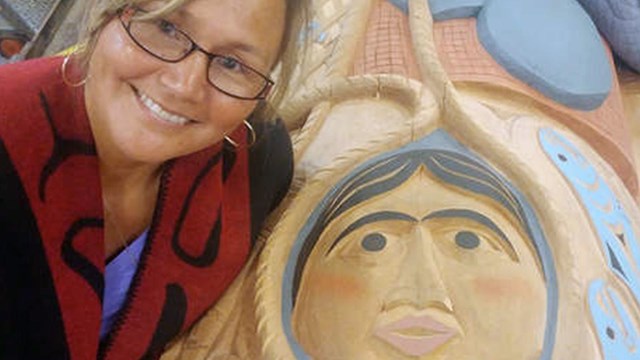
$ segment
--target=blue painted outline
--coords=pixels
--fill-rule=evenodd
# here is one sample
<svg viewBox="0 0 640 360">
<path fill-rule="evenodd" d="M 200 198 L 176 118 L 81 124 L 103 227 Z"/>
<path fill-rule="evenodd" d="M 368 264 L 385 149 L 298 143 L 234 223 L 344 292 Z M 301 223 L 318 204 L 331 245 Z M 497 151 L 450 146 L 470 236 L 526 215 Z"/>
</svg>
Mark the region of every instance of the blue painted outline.
<svg viewBox="0 0 640 360">
<path fill-rule="evenodd" d="M 640 261 L 640 249 L 629 220 L 619 201 L 611 189 L 595 169 L 572 143 L 552 129 L 548 128 L 539 129 L 538 136 L 541 145 L 546 154 L 571 185 L 585 208 L 601 242 L 601 249 L 611 271 L 628 287 L 635 299 L 637 305 L 640 294 L 640 280 L 638 268 Z M 635 358 L 630 356 L 620 357 L 620 350 L 606 335 L 601 327 L 607 324 L 605 313 L 600 311 L 594 299 L 604 285 L 594 281 L 589 290 L 589 299 L 591 306 L 591 315 L 597 327 L 599 340 L 607 359 L 625 360 Z M 615 295 L 611 295 L 616 311 L 629 315 Z M 621 227 L 624 244 L 613 232 L 612 227 Z M 634 330 L 632 326 L 628 324 L 628 319 L 622 318 L 626 323 L 628 329 Z M 624 251 L 625 244 L 629 251 Z"/>
<path fill-rule="evenodd" d="M 589 287 L 589 306 L 598 336 L 601 342 L 604 359 L 627 360 L 637 360 L 640 356 L 640 354 L 631 352 L 631 349 L 638 349 L 640 344 L 639 339 L 639 335 L 630 320 L 631 316 L 627 310 L 617 291 L 610 287 L 606 287 L 606 284 L 604 280 L 599 279 L 592 282 Z M 599 304 L 598 297 L 609 300 L 609 305 L 614 308 L 602 308 Z M 620 315 L 617 320 L 613 313 Z M 608 335 L 609 330 L 613 336 Z"/>
</svg>

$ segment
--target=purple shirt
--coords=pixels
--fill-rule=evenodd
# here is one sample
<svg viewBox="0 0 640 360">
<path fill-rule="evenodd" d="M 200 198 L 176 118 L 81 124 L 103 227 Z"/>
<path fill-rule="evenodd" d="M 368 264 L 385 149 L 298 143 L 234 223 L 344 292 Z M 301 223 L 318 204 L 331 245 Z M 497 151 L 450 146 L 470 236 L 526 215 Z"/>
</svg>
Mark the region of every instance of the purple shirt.
<svg viewBox="0 0 640 360">
<path fill-rule="evenodd" d="M 102 318 L 100 330 L 100 339 L 104 338 L 110 331 L 119 311 L 125 302 L 126 296 L 138 267 L 139 260 L 147 238 L 148 228 L 106 265 L 104 278 L 105 284 L 103 299 Z"/>
</svg>

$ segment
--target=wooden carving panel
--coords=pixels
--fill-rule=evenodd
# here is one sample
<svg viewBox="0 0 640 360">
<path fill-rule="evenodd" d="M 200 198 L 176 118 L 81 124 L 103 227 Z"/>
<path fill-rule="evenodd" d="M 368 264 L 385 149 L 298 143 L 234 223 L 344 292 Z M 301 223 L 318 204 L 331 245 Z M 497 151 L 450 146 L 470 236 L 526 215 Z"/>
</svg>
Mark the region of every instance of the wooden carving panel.
<svg viewBox="0 0 640 360">
<path fill-rule="evenodd" d="M 296 159 L 295 181 L 288 197 L 266 226 L 260 243 L 245 271 L 218 305 L 165 353 L 163 359 L 353 359 L 492 360 L 535 359 L 628 360 L 640 358 L 640 211 L 637 201 L 637 172 L 634 160 L 640 111 L 640 75 L 633 73 L 618 74 L 611 61 L 604 70 L 612 76 L 611 90 L 598 108 L 589 111 L 572 109 L 532 87 L 497 61 L 478 38 L 477 23 L 488 1 L 437 1 L 449 18 L 434 23 L 427 0 L 314 0 L 307 55 L 281 111 L 291 131 Z M 556 0 L 578 10 L 574 0 Z M 467 4 L 465 12 L 455 8 Z"/>
</svg>

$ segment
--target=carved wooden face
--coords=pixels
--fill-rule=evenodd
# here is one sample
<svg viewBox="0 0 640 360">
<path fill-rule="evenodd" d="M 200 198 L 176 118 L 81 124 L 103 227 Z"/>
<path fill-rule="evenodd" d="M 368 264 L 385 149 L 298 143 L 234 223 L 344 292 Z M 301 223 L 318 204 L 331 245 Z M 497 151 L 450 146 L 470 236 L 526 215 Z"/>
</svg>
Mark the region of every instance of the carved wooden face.
<svg viewBox="0 0 640 360">
<path fill-rule="evenodd" d="M 522 359 L 537 358 L 542 347 L 546 318 L 546 296 L 545 283 L 535 251 L 515 215 L 490 197 L 472 193 L 436 179 L 424 166 L 420 166 L 409 178 L 396 188 L 373 197 L 336 217 L 323 231 L 306 264 L 293 313 L 293 325 L 296 338 L 308 354 L 318 359 L 397 359 L 401 358 L 438 359 Z"/>
</svg>

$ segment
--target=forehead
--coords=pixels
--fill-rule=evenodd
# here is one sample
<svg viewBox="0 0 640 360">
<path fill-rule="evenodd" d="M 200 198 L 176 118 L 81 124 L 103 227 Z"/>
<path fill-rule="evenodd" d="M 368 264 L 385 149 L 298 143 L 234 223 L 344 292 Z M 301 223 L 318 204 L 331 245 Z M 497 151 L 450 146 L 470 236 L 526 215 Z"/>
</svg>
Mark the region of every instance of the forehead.
<svg viewBox="0 0 640 360">
<path fill-rule="evenodd" d="M 475 206 L 479 206 L 484 203 L 471 193 L 466 193 L 450 184 L 446 184 L 434 177 L 422 166 L 417 172 L 412 175 L 402 184 L 398 187 L 389 191 L 378 198 L 371 198 L 370 208 L 377 208 L 381 207 L 405 212 L 417 218 L 422 218 L 430 212 L 438 209 L 454 207 L 468 207 L 472 204 L 478 204 Z M 483 209 L 492 207 L 483 205 Z"/>
<path fill-rule="evenodd" d="M 396 175 L 385 175 L 385 179 L 376 179 L 360 186 L 353 196 L 360 199 L 355 206 L 340 217 L 361 215 L 365 212 L 376 210 L 386 210 L 399 211 L 417 219 L 421 219 L 433 211 L 450 208 L 473 208 L 480 212 L 491 213 L 499 213 L 504 216 L 516 219 L 519 215 L 503 203 L 503 201 L 513 200 L 505 190 L 500 182 L 492 182 L 487 190 L 474 186 L 479 183 L 487 183 L 486 179 L 477 178 L 472 174 L 463 174 L 454 179 L 445 180 L 437 176 L 424 165 L 419 165 L 406 179 L 398 183 L 398 178 L 391 178 Z M 348 203 L 352 202 L 348 196 L 343 202 Z M 392 186 L 392 182 L 397 184 Z M 495 191 L 498 187 L 500 191 Z"/>
<path fill-rule="evenodd" d="M 172 18 L 202 46 L 213 52 L 222 50 L 239 51 L 250 57 L 255 57 L 266 62 L 274 61 L 279 50 L 284 26 L 286 6 L 285 0 L 193 0 L 186 2 L 170 14 Z M 165 6 L 166 2 L 150 2 L 149 6 L 156 4 Z"/>
<path fill-rule="evenodd" d="M 436 178 L 425 169 L 421 168 L 404 182 L 397 187 L 377 195 L 371 196 L 371 198 L 336 218 L 333 223 L 339 227 L 356 219 L 376 211 L 392 211 L 404 214 L 416 220 L 420 220 L 437 211 L 452 209 L 470 209 L 494 219 L 499 219 L 503 222 L 507 221 L 517 227 L 518 222 L 513 214 L 496 199 L 471 192 L 444 182 Z"/>
</svg>

